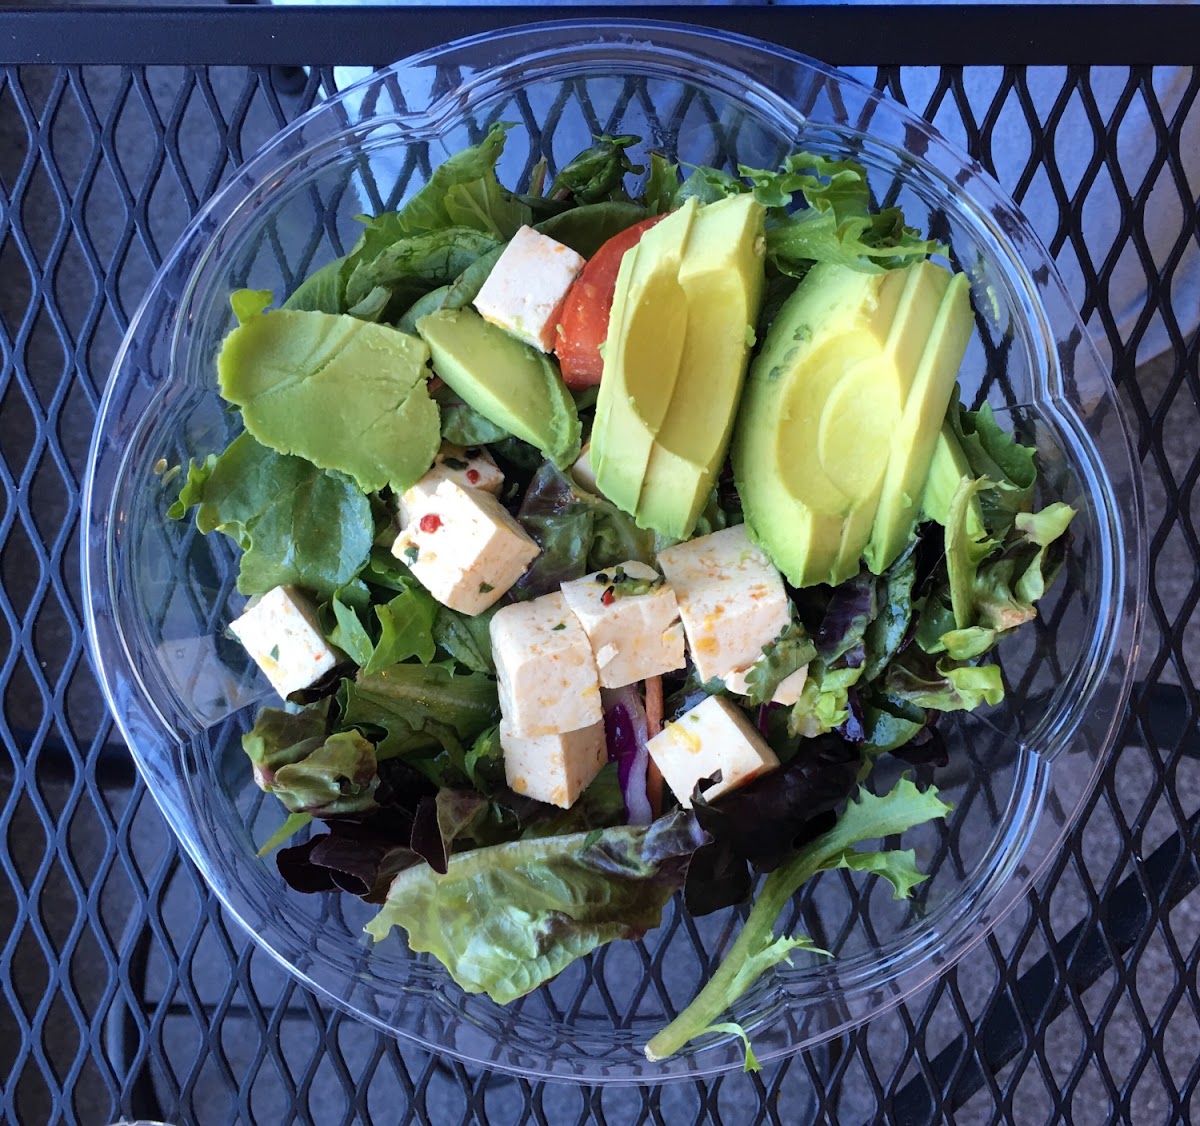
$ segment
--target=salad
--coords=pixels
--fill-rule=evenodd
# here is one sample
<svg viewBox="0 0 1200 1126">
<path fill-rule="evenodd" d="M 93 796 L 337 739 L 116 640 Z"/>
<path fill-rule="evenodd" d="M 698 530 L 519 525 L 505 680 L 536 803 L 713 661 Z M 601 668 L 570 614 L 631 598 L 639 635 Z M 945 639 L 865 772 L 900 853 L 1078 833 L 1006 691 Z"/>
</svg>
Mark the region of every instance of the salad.
<svg viewBox="0 0 1200 1126">
<path fill-rule="evenodd" d="M 802 951 L 826 958 L 809 938 L 774 930 L 793 894 L 822 871 L 843 867 L 884 878 L 902 900 L 924 879 L 913 852 L 877 843 L 947 813 L 928 769 L 945 763 L 938 716 L 1000 702 L 1004 678 L 988 654 L 1030 619 L 1066 555 L 1072 509 L 1060 502 L 1033 511 L 1037 456 L 1001 428 L 988 406 L 967 410 L 955 382 L 973 327 L 967 282 L 894 208 L 873 208 L 864 171 L 856 162 L 796 151 L 778 169 L 679 167 L 656 152 L 634 165 L 635 136 L 603 136 L 551 177 L 543 160 L 524 192 L 503 186 L 495 173 L 509 125 L 495 124 L 481 142 L 450 157 L 399 210 L 367 218 L 352 252 L 318 269 L 276 308 L 270 291 L 238 290 L 230 298 L 237 321 L 217 357 L 218 389 L 245 426 L 225 450 L 192 462 L 169 514 L 231 537 L 241 549 L 237 590 L 249 600 L 230 627 L 286 704 L 263 707 L 242 742 L 255 778 L 290 814 L 262 849 L 297 892 L 353 894 L 380 908 L 366 929 L 377 942 L 402 927 L 412 951 L 433 953 L 462 988 L 510 1003 L 604 943 L 649 932 L 675 893 L 695 916 L 751 901 L 741 934 L 691 1004 L 645 1046 L 655 1060 L 712 1031 L 748 1037 L 723 1015 L 762 973 Z M 872 765 L 889 754 L 923 771 L 876 793 Z"/>
</svg>

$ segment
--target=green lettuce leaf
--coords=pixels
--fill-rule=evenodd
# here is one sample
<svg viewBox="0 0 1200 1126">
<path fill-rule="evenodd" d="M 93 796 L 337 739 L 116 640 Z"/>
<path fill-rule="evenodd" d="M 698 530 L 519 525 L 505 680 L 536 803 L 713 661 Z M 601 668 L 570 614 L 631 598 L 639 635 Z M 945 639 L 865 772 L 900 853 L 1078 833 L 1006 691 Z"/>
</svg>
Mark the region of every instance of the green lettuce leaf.
<svg viewBox="0 0 1200 1126">
<path fill-rule="evenodd" d="M 947 631 L 940 636 L 940 643 L 951 659 L 965 661 L 981 656 L 987 652 L 994 646 L 999 635 L 995 629 L 975 626 Z"/>
<path fill-rule="evenodd" d="M 502 255 L 507 245 L 506 242 L 481 255 L 465 268 L 449 287 L 439 307 L 449 309 L 462 308 L 472 303 L 482 288 L 496 263 Z"/>
<path fill-rule="evenodd" d="M 324 743 L 330 729 L 329 699 L 325 698 L 307 706 L 297 712 L 267 707 L 260 709 L 252 729 L 242 736 L 242 748 L 251 761 L 256 784 L 265 791 L 275 784 L 276 771 L 283 766 L 301 761 Z"/>
<path fill-rule="evenodd" d="M 1076 510 L 1059 501 L 1036 513 L 1021 511 L 1011 515 L 1012 529 L 1004 544 L 970 535 L 968 513 L 972 499 L 998 487 L 986 478 L 963 479 L 952 501 L 945 531 L 947 575 L 955 628 L 941 635 L 940 646 L 951 649 L 951 656 L 962 659 L 986 651 L 985 639 L 994 642 L 1000 635 L 1036 617 L 1036 605 L 1055 578 L 1065 558 L 1066 544 L 1064 536 Z M 926 644 L 927 651 L 936 651 L 937 647 Z"/>
<path fill-rule="evenodd" d="M 377 746 L 380 759 L 401 755 L 438 785 L 454 784 L 455 779 L 465 775 L 465 749 L 475 738 L 498 721 L 498 701 L 495 681 L 482 674 L 455 675 L 443 665 L 397 664 L 371 675 L 361 670 L 354 681 L 344 680 L 338 694 L 343 725 L 359 728 L 368 734 L 383 732 Z"/>
<path fill-rule="evenodd" d="M 242 549 L 237 589 L 246 595 L 263 594 L 279 585 L 297 585 L 328 599 L 355 577 L 367 561 L 375 532 L 369 501 L 346 476 L 324 472 L 302 458 L 277 454 L 243 433 L 218 458 L 212 455 L 201 465 L 192 464 L 178 502 L 169 513 L 178 518 L 195 505 L 197 526 L 202 533 L 218 530 L 231 537 Z"/>
<path fill-rule="evenodd" d="M 261 709 L 251 730 L 241 737 L 243 749 L 252 762 L 256 784 L 264 791 L 275 794 L 289 811 L 327 817 L 364 813 L 375 808 L 374 794 L 378 784 L 375 748 L 357 732 L 329 734 L 329 701 L 327 697 L 296 713 L 272 708 Z"/>
<path fill-rule="evenodd" d="M 849 718 L 848 690 L 860 680 L 864 666 L 836 668 L 830 668 L 823 659 L 817 658 L 808 663 L 808 674 L 801 695 L 792 709 L 789 717 L 788 728 L 790 734 L 810 738 L 827 733 L 842 725 Z"/>
<path fill-rule="evenodd" d="M 513 125 L 499 122 L 492 125 L 482 142 L 456 152 L 432 170 L 428 182 L 398 211 L 363 221 L 367 227 L 355 252 L 360 260 L 368 260 L 404 235 L 438 230 L 457 225 L 468 226 L 505 241 L 530 219 L 529 209 L 500 185 L 496 175 L 496 166 L 503 152 L 507 132 Z"/>
<path fill-rule="evenodd" d="M 256 855 L 260 858 L 268 855 L 312 822 L 314 816 L 307 811 L 297 813 L 290 813 L 281 825 L 259 849 Z"/>
<path fill-rule="evenodd" d="M 1030 509 L 1036 477 L 1035 449 L 1021 444 L 997 423 L 990 404 L 985 404 L 977 411 L 967 411 L 959 401 L 957 387 L 945 417 L 957 439 L 974 477 L 985 477 L 995 486 L 978 494 L 979 510 L 989 536 L 998 542 L 1005 537 L 1012 525 L 1015 514 Z"/>
<path fill-rule="evenodd" d="M 632 163 L 626 151 L 628 147 L 638 143 L 641 138 L 633 135 L 610 136 L 602 135 L 596 138 L 596 143 L 570 160 L 557 175 L 546 194 L 553 198 L 572 198 L 580 204 L 628 200 L 628 195 L 624 188 L 624 178 L 627 173 L 640 174 L 644 168 Z"/>
<path fill-rule="evenodd" d="M 671 162 L 659 153 L 651 152 L 649 160 L 649 169 L 642 199 L 643 205 L 649 214 L 662 214 L 670 211 L 675 205 L 675 196 L 680 186 L 678 165 Z"/>
<path fill-rule="evenodd" d="M 355 609 L 345 603 L 338 594 L 334 596 L 329 605 L 335 619 L 335 626 L 324 631 L 328 640 L 344 652 L 357 665 L 362 667 L 368 664 L 374 651 L 374 643 Z"/>
<path fill-rule="evenodd" d="M 354 307 L 376 288 L 382 288 L 387 296 L 387 304 L 393 317 L 427 293 L 441 286 L 450 286 L 473 262 L 499 248 L 497 239 L 478 230 L 455 226 L 402 237 L 369 260 L 357 263 L 349 275 L 346 285 L 346 301 Z"/>
<path fill-rule="evenodd" d="M 884 691 L 891 697 L 920 707 L 944 711 L 973 710 L 985 704 L 996 705 L 1003 700 L 1005 692 L 1000 668 L 995 665 L 970 665 L 943 658 L 934 663 L 922 654 L 914 653 L 890 665 L 883 682 Z"/>
<path fill-rule="evenodd" d="M 763 648 L 762 653 L 746 675 L 748 702 L 752 705 L 761 705 L 771 700 L 780 684 L 784 679 L 803 668 L 816 658 L 816 647 L 808 636 L 802 624 L 793 620 L 775 639 Z"/>
<path fill-rule="evenodd" d="M 329 817 L 365 813 L 375 808 L 374 794 L 378 784 L 375 750 L 371 743 L 356 732 L 341 732 L 330 736 L 302 760 L 279 767 L 269 788 L 291 812 L 309 812 L 318 817 Z"/>
<path fill-rule="evenodd" d="M 868 766 L 877 755 L 899 749 L 911 741 L 926 726 L 928 719 L 926 712 L 914 704 L 883 695 L 873 694 L 864 701 L 864 733 L 863 748 Z"/>
<path fill-rule="evenodd" d="M 956 628 L 962 629 L 973 624 L 976 620 L 974 592 L 979 566 L 998 546 L 998 541 L 972 533 L 969 515 L 980 494 L 994 490 L 998 485 L 985 477 L 975 479 L 963 478 L 951 501 L 944 532 L 945 552 L 950 599 Z"/>
<path fill-rule="evenodd" d="M 699 203 L 704 204 L 715 202 L 732 195 L 746 194 L 751 190 L 742 180 L 722 170 L 707 166 L 693 166 L 691 171 L 674 193 L 674 207 L 679 207 L 689 198 L 696 198 Z"/>
<path fill-rule="evenodd" d="M 446 192 L 445 207 L 447 215 L 452 222 L 468 229 L 475 229 L 496 240 L 507 241 L 523 226 L 531 222 L 532 212 L 528 205 L 512 193 L 501 187 L 494 178 L 485 176 L 475 180 L 452 185 Z"/>
<path fill-rule="evenodd" d="M 841 867 L 878 872 L 890 880 L 897 895 L 903 898 L 922 877 L 915 869 L 913 853 L 862 853 L 854 846 L 898 834 L 932 819 L 944 817 L 951 811 L 932 788 L 922 793 L 905 777 L 887 794 L 879 797 L 861 790 L 857 801 L 851 800 L 833 828 L 802 847 L 793 858 L 766 878 L 739 936 L 706 985 L 684 1011 L 646 1044 L 645 1053 L 651 1061 L 666 1058 L 711 1027 L 763 972 L 785 959 L 793 949 L 804 948 L 807 940 L 799 937 L 779 939 L 774 933 L 775 923 L 798 889 L 820 871 Z"/>
<path fill-rule="evenodd" d="M 535 229 L 572 249 L 585 258 L 590 258 L 610 238 L 647 217 L 646 209 L 630 202 L 614 200 L 577 206 L 537 223 Z"/>
<path fill-rule="evenodd" d="M 453 287 L 448 284 L 438 287 L 424 294 L 415 300 L 396 322 L 396 330 L 417 336 L 416 323 L 420 318 L 441 308 Z"/>
<path fill-rule="evenodd" d="M 431 662 L 435 654 L 434 624 L 439 608 L 433 597 L 411 579 L 407 587 L 386 603 L 374 607 L 380 630 L 379 638 L 369 659 L 363 667 L 364 674 L 371 675 L 379 673 L 391 666 L 414 657 L 423 663 Z"/>
<path fill-rule="evenodd" d="M 348 255 L 331 261 L 307 277 L 288 297 L 282 305 L 282 309 L 320 312 L 330 314 L 347 313 L 349 305 L 346 299 L 347 276 L 353 267 L 353 258 Z"/>
<path fill-rule="evenodd" d="M 464 757 L 463 770 L 472 787 L 482 792 L 490 792 L 504 781 L 503 751 L 500 741 L 498 725 L 492 725 L 477 736 Z"/>
<path fill-rule="evenodd" d="M 377 491 L 387 485 L 401 492 L 426 473 L 441 441 L 438 408 L 427 394 L 428 350 L 423 341 L 385 326 L 366 322 L 352 316 L 280 309 L 249 318 L 226 337 L 218 357 L 218 377 L 221 396 L 241 408 L 246 428 L 258 441 L 280 453 L 299 455 L 321 468 L 347 473 L 366 491 Z"/>
<path fill-rule="evenodd" d="M 1066 557 L 1066 530 L 1076 511 L 1060 501 L 1036 513 L 1018 513 L 1015 518 L 1014 535 L 999 558 L 987 562 L 979 568 L 972 587 L 973 615 L 982 627 L 995 631 L 998 635 L 1036 617 L 1036 604 L 1050 588 Z"/>
<path fill-rule="evenodd" d="M 814 262 L 830 261 L 868 272 L 907 265 L 942 250 L 936 240 L 922 240 L 918 231 L 905 225 L 902 212 L 897 208 L 872 209 L 865 168 L 853 160 L 833 160 L 814 153 L 800 152 L 789 155 L 778 172 L 741 166 L 738 171 L 752 183 L 755 196 L 769 208 L 766 236 L 768 261 L 781 273 L 802 277 Z M 803 210 L 790 210 L 799 194 L 808 205 Z"/>
<path fill-rule="evenodd" d="M 875 680 L 900 649 L 908 632 L 913 612 L 913 591 L 916 575 L 916 540 L 880 577 L 877 586 L 877 613 L 866 628 L 863 637 L 865 660 L 862 680 L 866 682 Z"/>
<path fill-rule="evenodd" d="M 504 1005 L 550 980 L 576 959 L 617 938 L 637 938 L 660 923 L 663 906 L 682 882 L 690 856 L 705 838 L 691 815 L 678 810 L 647 827 L 622 826 L 586 833 L 525 840 L 474 850 L 451 858 L 445 876 L 420 866 L 400 873 L 393 882 L 383 909 L 364 929 L 379 942 L 395 925 L 405 928 L 412 951 L 433 953 L 465 991 L 485 994 Z"/>
<path fill-rule="evenodd" d="M 490 674 L 496 673 L 490 638 L 490 622 L 499 605 L 475 616 L 464 615 L 444 606 L 437 607 L 432 630 L 433 638 L 439 648 L 469 671 Z"/>
<path fill-rule="evenodd" d="M 757 1072 L 761 1070 L 761 1066 L 752 1048 L 749 1037 L 744 1028 L 736 1022 L 723 1022 L 711 1026 L 703 1031 L 707 1033 L 724 1033 L 738 1036 L 742 1041 L 745 1055 L 744 1064 L 744 1073 Z M 780 940 L 784 942 L 789 940 Z"/>
</svg>

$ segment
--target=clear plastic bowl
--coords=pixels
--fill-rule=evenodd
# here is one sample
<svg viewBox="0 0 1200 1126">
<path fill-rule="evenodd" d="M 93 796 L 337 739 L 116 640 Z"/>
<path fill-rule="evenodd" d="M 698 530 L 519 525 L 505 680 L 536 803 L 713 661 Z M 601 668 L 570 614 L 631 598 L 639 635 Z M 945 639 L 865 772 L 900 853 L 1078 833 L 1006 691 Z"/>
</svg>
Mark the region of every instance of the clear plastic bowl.
<svg viewBox="0 0 1200 1126">
<path fill-rule="evenodd" d="M 199 214 L 167 260 L 131 324 L 104 397 L 91 454 L 85 499 L 84 569 L 89 643 L 108 700 L 153 796 L 200 871 L 248 932 L 311 989 L 377 1027 L 487 1067 L 595 1082 L 663 1081 L 741 1066 L 741 1044 L 716 1033 L 656 1065 L 643 1057 L 644 1042 L 690 1000 L 736 932 L 737 911 L 693 920 L 674 902 L 642 943 L 614 943 L 507 1009 L 460 990 L 434 961 L 411 955 L 399 934 L 372 948 L 361 931 L 374 909 L 350 898 L 293 894 L 255 850 L 282 821 L 281 807 L 256 789 L 238 740 L 271 690 L 224 628 L 244 605 L 234 586 L 237 560 L 226 539 L 164 516 L 180 484 L 160 471 L 224 447 L 236 425 L 215 393 L 214 354 L 232 323 L 227 296 L 235 287 L 271 288 L 282 299 L 306 274 L 354 244 L 359 213 L 393 207 L 422 184 L 430 169 L 500 120 L 514 121 L 500 171 L 504 183 L 520 183 L 541 155 L 558 165 L 601 132 L 639 134 L 645 144 L 692 164 L 772 166 L 795 147 L 851 156 L 868 166 L 873 193 L 950 246 L 953 262 L 970 276 L 979 330 L 961 375 L 967 402 L 988 401 L 1021 438 L 1039 447 L 1044 496 L 1077 506 L 1070 559 L 1039 620 L 999 647 L 1008 700 L 983 713 L 945 717 L 951 764 L 937 778 L 955 813 L 904 836 L 930 877 L 909 902 L 895 902 L 880 880 L 845 872 L 825 873 L 799 896 L 787 925 L 838 955 L 831 961 L 805 955 L 761 979 L 733 1010 L 764 1061 L 815 1043 L 887 1009 L 954 963 L 1020 898 L 1058 847 L 1103 765 L 1126 701 L 1145 585 L 1139 485 L 1126 429 L 1108 378 L 1042 246 L 996 183 L 902 107 L 823 65 L 760 42 L 668 24 L 551 22 L 468 39 L 402 62 L 321 105 L 275 137 Z M 904 767 L 885 758 L 878 767 L 883 785 Z"/>
</svg>

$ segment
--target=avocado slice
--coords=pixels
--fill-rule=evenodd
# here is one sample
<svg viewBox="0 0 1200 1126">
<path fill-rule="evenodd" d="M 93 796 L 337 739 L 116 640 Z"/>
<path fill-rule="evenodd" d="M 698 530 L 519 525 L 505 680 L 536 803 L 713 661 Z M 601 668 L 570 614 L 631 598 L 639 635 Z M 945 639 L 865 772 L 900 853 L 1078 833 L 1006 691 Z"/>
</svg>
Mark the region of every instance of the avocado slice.
<svg viewBox="0 0 1200 1126">
<path fill-rule="evenodd" d="M 875 554 L 882 559 L 906 513 L 910 516 L 900 547 L 912 531 L 938 428 L 944 416 L 971 323 L 965 288 L 945 269 L 926 262 L 871 275 L 834 263 L 816 264 L 781 308 L 749 373 L 734 431 L 731 459 L 749 531 L 794 586 L 844 582 L 859 571 L 861 557 L 878 532 L 888 543 Z M 909 449 L 926 435 L 918 423 L 926 410 L 933 419 L 932 435 L 922 448 Z M 887 491 L 908 486 L 917 500 L 910 508 Z"/>
<path fill-rule="evenodd" d="M 931 298 L 924 311 L 936 310 L 929 333 L 918 353 L 915 349 L 911 357 L 913 377 L 899 427 L 892 436 L 890 454 L 869 543 L 862 556 L 871 572 L 880 574 L 902 553 L 913 535 L 935 448 L 957 380 L 957 376 L 974 324 L 970 303 L 968 278 L 963 274 L 952 274 L 926 261 L 909 270 L 924 267 L 926 276 L 938 283 L 932 288 L 938 297 L 936 306 Z"/>
<path fill-rule="evenodd" d="M 974 478 L 974 474 L 951 424 L 945 421 L 936 441 L 921 505 L 923 516 L 943 526 L 947 524 L 951 502 L 963 478 Z M 974 538 L 983 537 L 985 531 L 977 498 L 972 498 L 966 517 L 968 533 Z"/>
<path fill-rule="evenodd" d="M 669 408 L 682 361 L 687 323 L 686 296 L 678 279 L 684 252 L 698 205 L 691 198 L 678 211 L 649 230 L 622 258 L 614 295 L 604 353 L 604 369 L 593 422 L 590 459 L 596 483 L 602 494 L 628 513 L 636 515 L 653 444 Z"/>
<path fill-rule="evenodd" d="M 581 428 L 575 403 L 551 359 L 489 322 L 469 308 L 439 310 L 416 320 L 416 330 L 429 347 L 434 371 L 462 399 L 491 422 L 539 449 L 555 465 L 563 469 L 579 455 Z"/>
<path fill-rule="evenodd" d="M 644 526 L 677 540 L 690 536 L 726 455 L 765 282 L 762 205 L 747 193 L 700 207 L 694 198 L 649 231 L 624 258 L 618 278 L 592 437 L 592 461 L 599 489 Z"/>
</svg>

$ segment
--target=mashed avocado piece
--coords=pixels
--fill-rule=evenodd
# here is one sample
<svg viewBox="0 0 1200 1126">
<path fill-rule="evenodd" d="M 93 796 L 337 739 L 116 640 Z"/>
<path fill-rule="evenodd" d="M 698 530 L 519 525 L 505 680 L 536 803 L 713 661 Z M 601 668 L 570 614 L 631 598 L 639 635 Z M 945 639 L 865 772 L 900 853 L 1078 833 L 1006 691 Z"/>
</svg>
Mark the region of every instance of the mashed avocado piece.
<svg viewBox="0 0 1200 1126">
<path fill-rule="evenodd" d="M 592 437 L 591 460 L 600 492 L 635 517 L 639 525 L 680 540 L 691 535 L 725 458 L 764 286 L 763 207 L 750 195 L 736 195 L 702 207 L 693 198 L 651 230 L 623 258 L 615 292 Z"/>
<path fill-rule="evenodd" d="M 965 278 L 926 261 L 905 268 L 871 274 L 833 263 L 815 265 L 780 310 L 749 373 L 735 429 L 732 452 L 734 472 L 749 530 L 793 585 L 839 584 L 857 573 L 864 553 L 872 570 L 879 572 L 898 556 L 912 534 L 938 436 L 972 324 Z"/>
<path fill-rule="evenodd" d="M 272 298 L 270 292 L 241 290 L 231 299 L 241 324 L 226 337 L 218 358 L 219 387 L 223 398 L 241 408 L 246 429 L 262 444 L 280 453 L 302 456 L 320 468 L 346 472 L 367 492 L 389 485 L 398 491 L 408 488 L 427 471 L 440 444 L 439 408 L 427 395 L 428 350 L 422 342 L 386 325 L 365 322 L 352 316 L 302 310 L 262 311 Z"/>
</svg>

